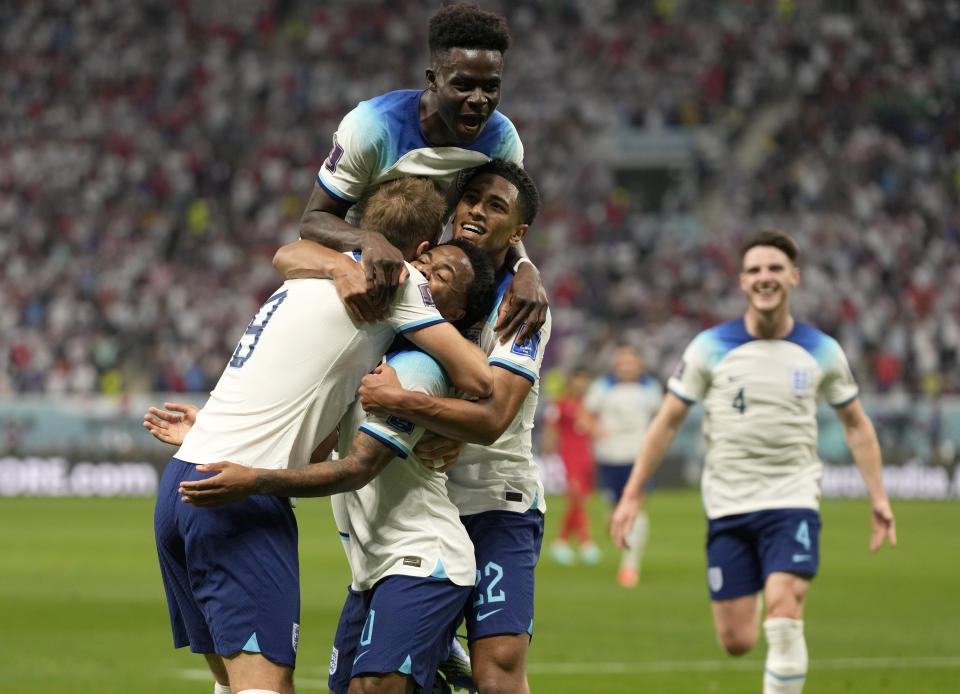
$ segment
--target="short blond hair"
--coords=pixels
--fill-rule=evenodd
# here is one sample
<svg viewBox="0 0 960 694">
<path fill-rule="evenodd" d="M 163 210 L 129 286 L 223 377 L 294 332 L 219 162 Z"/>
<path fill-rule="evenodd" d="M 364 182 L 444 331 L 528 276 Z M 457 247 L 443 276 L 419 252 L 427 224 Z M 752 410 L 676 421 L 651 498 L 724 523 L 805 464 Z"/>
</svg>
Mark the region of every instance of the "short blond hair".
<svg viewBox="0 0 960 694">
<path fill-rule="evenodd" d="M 391 243 L 402 251 L 407 251 L 427 240 L 432 246 L 437 242 L 446 219 L 447 208 L 444 197 L 435 183 L 430 179 L 418 177 L 404 177 L 387 182 L 381 185 L 362 202 L 360 227 L 381 233 Z"/>
</svg>

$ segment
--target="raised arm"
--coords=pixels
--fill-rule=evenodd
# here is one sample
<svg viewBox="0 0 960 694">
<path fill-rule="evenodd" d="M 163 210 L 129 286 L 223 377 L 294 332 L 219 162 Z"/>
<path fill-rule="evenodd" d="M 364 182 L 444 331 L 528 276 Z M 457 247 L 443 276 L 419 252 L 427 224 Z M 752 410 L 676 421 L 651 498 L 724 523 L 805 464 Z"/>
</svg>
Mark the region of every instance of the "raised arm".
<svg viewBox="0 0 960 694">
<path fill-rule="evenodd" d="M 845 437 L 855 462 L 864 480 L 872 508 L 872 532 L 869 547 L 872 552 L 879 549 L 885 537 L 889 539 L 891 545 L 897 545 L 895 519 L 883 484 L 881 451 L 875 429 L 871 421 L 864 411 L 858 398 L 835 409 L 844 429 Z"/>
<path fill-rule="evenodd" d="M 387 303 L 400 283 L 405 262 L 402 253 L 385 239 L 380 233 L 356 227 L 346 222 L 344 218 L 352 203 L 335 198 L 327 193 L 316 181 L 300 223 L 300 237 L 340 251 L 348 251 L 358 249 L 362 251 L 364 269 L 371 296 L 380 304 Z"/>
<path fill-rule="evenodd" d="M 437 433 L 456 440 L 487 445 L 491 444 L 501 436 L 516 415 L 532 385 L 531 380 L 501 368 L 493 368 L 493 396 L 474 401 L 452 398 L 435 397 L 402 389 L 391 367 L 381 366 L 372 374 L 364 377 L 359 393 L 364 409 L 383 416 L 395 414 Z"/>
<path fill-rule="evenodd" d="M 502 343 L 512 336 L 522 324 L 527 323 L 520 335 L 521 342 L 535 335 L 545 322 L 548 308 L 548 298 L 538 269 L 526 256 L 521 242 L 509 248 L 505 259 L 505 266 L 516 269 L 515 275 L 505 293 L 498 312 L 498 320 L 495 330 L 499 335 Z"/>
<path fill-rule="evenodd" d="M 690 408 L 690 404 L 668 391 L 657 414 L 650 425 L 620 500 L 613 513 L 610 526 L 611 536 L 617 546 L 623 549 L 626 545 L 626 537 L 632 527 L 637 515 L 644 487 L 663 460 Z"/>
<path fill-rule="evenodd" d="M 353 442 L 350 454 L 342 459 L 321 462 L 294 469 L 270 470 L 248 467 L 226 462 L 198 466 L 198 471 L 216 473 L 210 477 L 201 480 L 182 482 L 179 491 L 184 502 L 199 507 L 217 506 L 241 500 L 255 494 L 304 497 L 326 496 L 358 489 L 370 482 L 396 455 L 395 451 L 365 433 L 358 432 Z"/>
</svg>

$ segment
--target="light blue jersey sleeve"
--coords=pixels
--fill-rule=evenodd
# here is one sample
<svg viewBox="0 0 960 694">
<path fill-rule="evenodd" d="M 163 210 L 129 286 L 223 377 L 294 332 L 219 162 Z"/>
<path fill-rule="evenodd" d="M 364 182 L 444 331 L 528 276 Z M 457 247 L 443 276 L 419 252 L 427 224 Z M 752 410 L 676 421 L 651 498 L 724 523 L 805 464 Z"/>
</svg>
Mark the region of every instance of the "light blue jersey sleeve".
<svg viewBox="0 0 960 694">
<path fill-rule="evenodd" d="M 395 369 L 401 384 L 405 389 L 433 396 L 444 397 L 451 393 L 452 386 L 441 366 L 429 355 L 421 351 L 409 350 L 392 353 L 388 356 L 387 363 Z M 410 456 L 416 444 L 424 433 L 424 429 L 401 417 L 393 415 L 384 418 L 370 414 L 365 423 L 360 426 L 359 430 L 371 436 L 396 451 L 397 457 L 406 458 Z"/>
</svg>

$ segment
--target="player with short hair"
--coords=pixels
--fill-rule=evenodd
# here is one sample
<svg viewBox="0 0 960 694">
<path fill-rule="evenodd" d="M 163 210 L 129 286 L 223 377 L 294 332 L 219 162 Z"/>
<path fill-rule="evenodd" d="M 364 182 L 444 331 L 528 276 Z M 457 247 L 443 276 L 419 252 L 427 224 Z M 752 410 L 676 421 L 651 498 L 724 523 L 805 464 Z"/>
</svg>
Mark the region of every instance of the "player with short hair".
<svg viewBox="0 0 960 694">
<path fill-rule="evenodd" d="M 279 470 L 304 466 L 353 400 L 361 378 L 379 361 L 398 332 L 436 356 L 455 385 L 482 396 L 490 393 L 491 375 L 484 353 L 466 340 L 441 315 L 436 304 L 457 309 L 450 317 L 461 318 L 467 307 L 460 274 L 474 272 L 466 251 L 451 247 L 442 263 L 426 250 L 439 234 L 444 204 L 433 183 L 424 179 L 418 183 L 386 184 L 371 196 L 371 208 L 384 198 L 404 198 L 394 221 L 383 229 L 411 261 L 408 280 L 385 320 L 359 325 L 353 322 L 336 293 L 335 282 L 310 279 L 287 280 L 253 318 L 222 376 L 162 477 L 155 512 L 156 539 L 176 647 L 190 644 L 192 651 L 204 653 L 220 685 L 228 680 L 235 691 L 254 689 L 291 693 L 299 620 L 299 578 L 296 523 L 287 500 L 259 496 L 203 513 L 180 502 L 180 483 L 204 478 L 204 464 L 230 460 L 248 468 Z M 423 219 L 419 229 L 403 221 L 418 210 Z M 422 205 L 409 208 L 407 198 L 417 190 Z M 359 255 L 338 254 L 341 262 L 356 265 Z"/>
<path fill-rule="evenodd" d="M 390 367 L 382 367 L 365 378 L 360 393 L 365 410 L 382 416 L 397 415 L 451 439 L 468 442 L 456 463 L 448 472 L 447 489 L 476 548 L 477 586 L 465 613 L 474 678 L 480 692 L 527 692 L 526 658 L 533 627 L 534 572 L 542 542 L 545 505 L 542 482 L 532 455 L 531 435 L 539 388 L 539 372 L 552 323 L 548 312 L 543 327 L 528 341 L 521 340 L 519 328 L 502 344 L 493 329 L 498 316 L 495 308 L 481 327 L 480 343 L 495 368 L 493 396 L 474 401 L 432 397 L 402 389 Z M 525 236 L 539 208 L 539 194 L 530 176 L 513 162 L 494 160 L 464 174 L 459 185 L 462 191 L 453 222 L 454 238 L 469 240 L 488 253 L 498 271 L 500 302 L 514 273 L 506 261 L 508 250 Z"/>
<path fill-rule="evenodd" d="M 615 507 L 619 501 L 631 472 L 633 462 L 639 452 L 650 423 L 663 401 L 663 388 L 659 381 L 643 372 L 643 360 L 638 350 L 633 345 L 625 344 L 618 347 L 614 353 L 612 373 L 595 380 L 584 398 L 584 407 L 595 416 L 593 448 L 600 484 L 611 507 Z M 622 550 L 617 580 L 621 586 L 632 587 L 638 584 L 640 567 L 649 532 L 649 522 L 641 494 L 638 500 L 639 508 L 637 516 L 627 538 L 627 547 Z"/>
<path fill-rule="evenodd" d="M 764 694 L 797 694 L 802 691 L 808 664 L 803 617 L 804 599 L 818 568 L 820 524 L 819 504 L 822 464 L 817 457 L 816 403 L 819 395 L 833 406 L 843 426 L 846 439 L 866 486 L 872 505 L 871 551 L 877 551 L 886 537 L 896 545 L 895 520 L 883 485 L 881 452 L 874 427 L 858 400 L 858 389 L 839 343 L 815 328 L 795 321 L 789 310 L 790 293 L 799 281 L 797 244 L 783 232 L 765 229 L 748 237 L 741 248 L 740 286 L 749 301 L 744 317 L 701 332 L 687 348 L 668 385 L 668 393 L 649 430 L 611 524 L 611 537 L 622 548 L 637 513 L 642 489 L 664 457 L 692 403 L 703 399 L 705 410 L 703 428 L 708 447 L 701 484 L 708 525 L 707 574 L 716 631 L 725 649 L 734 656 L 751 651 L 759 634 L 761 589 L 766 605 L 765 632 L 768 644 L 763 687 Z"/>
<path fill-rule="evenodd" d="M 367 283 L 343 298 L 358 313 L 381 316 L 402 277 L 403 259 L 381 235 L 367 226 L 352 226 L 359 216 L 351 208 L 373 186 L 405 176 L 428 176 L 448 191 L 458 172 L 498 157 L 522 164 L 523 148 L 514 124 L 496 109 L 500 101 L 504 54 L 512 42 L 505 18 L 463 3 L 441 7 L 429 21 L 430 66 L 426 70 L 426 90 L 396 90 L 360 103 L 343 118 L 333 138 L 333 147 L 320 170 L 301 222 L 300 236 L 337 250 L 361 249 Z M 545 320 L 547 302 L 538 271 L 532 264 L 523 263 L 502 304 L 497 327 L 507 335 L 526 321 L 525 337 L 531 337 Z M 510 266 L 522 256 L 511 249 Z"/>
</svg>

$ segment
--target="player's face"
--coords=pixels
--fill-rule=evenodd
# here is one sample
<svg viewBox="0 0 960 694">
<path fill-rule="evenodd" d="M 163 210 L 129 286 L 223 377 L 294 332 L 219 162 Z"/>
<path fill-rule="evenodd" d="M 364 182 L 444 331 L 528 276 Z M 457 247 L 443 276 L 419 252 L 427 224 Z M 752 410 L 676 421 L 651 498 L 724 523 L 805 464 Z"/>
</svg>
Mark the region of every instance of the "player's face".
<svg viewBox="0 0 960 694">
<path fill-rule="evenodd" d="M 626 347 L 619 348 L 614 356 L 614 374 L 617 380 L 621 382 L 631 382 L 637 379 L 641 375 L 642 369 L 642 361 L 640 357 L 633 349 Z"/>
<path fill-rule="evenodd" d="M 527 231 L 528 225 L 522 223 L 518 203 L 519 192 L 515 185 L 497 174 L 488 173 L 475 176 L 465 189 L 456 207 L 453 224 L 453 236 L 473 243 L 491 255 L 497 255 L 521 240 Z"/>
<path fill-rule="evenodd" d="M 740 287 L 747 295 L 750 307 L 760 313 L 771 313 L 788 306 L 790 292 L 799 280 L 799 272 L 785 253 L 777 248 L 770 246 L 756 246 L 747 251 L 744 257 L 740 277 Z"/>
<path fill-rule="evenodd" d="M 467 290 L 474 277 L 473 267 L 465 253 L 457 247 L 448 245 L 440 245 L 422 254 L 410 263 L 426 277 L 436 307 L 440 314 L 449 321 L 456 321 L 465 314 Z"/>
<path fill-rule="evenodd" d="M 499 103 L 501 86 L 503 60 L 501 52 L 489 50 L 453 48 L 439 54 L 431 68 L 427 70 L 428 87 L 437 94 L 438 114 L 448 131 L 447 135 L 457 142 L 466 143 L 473 142 L 479 135 Z"/>
</svg>

